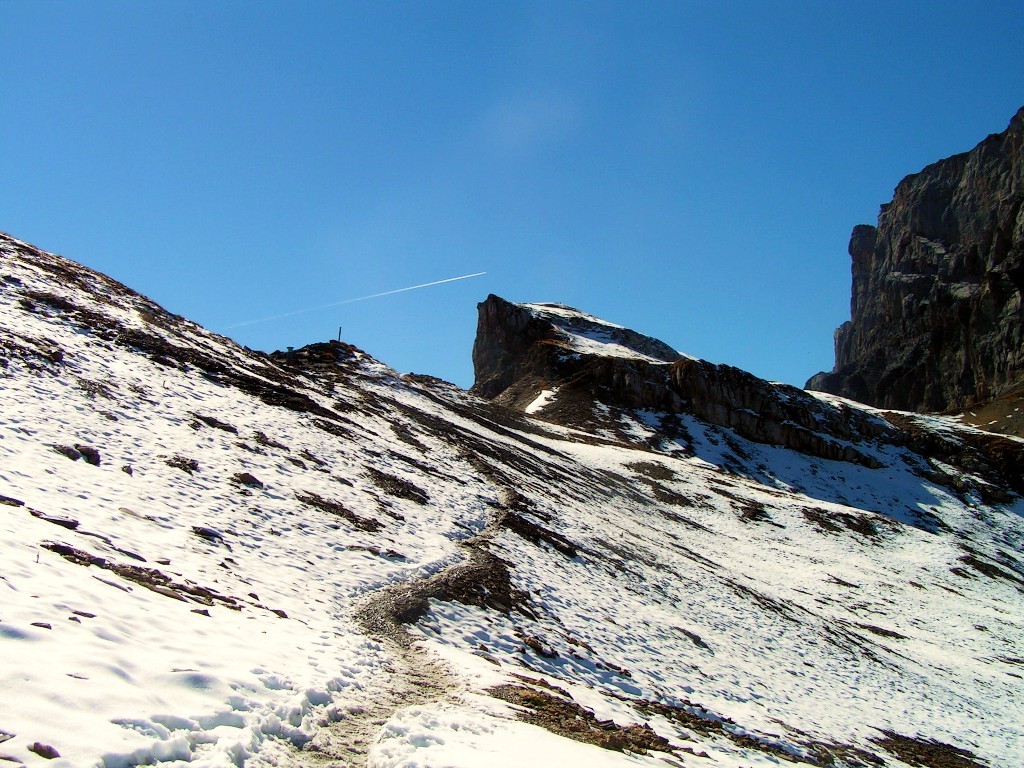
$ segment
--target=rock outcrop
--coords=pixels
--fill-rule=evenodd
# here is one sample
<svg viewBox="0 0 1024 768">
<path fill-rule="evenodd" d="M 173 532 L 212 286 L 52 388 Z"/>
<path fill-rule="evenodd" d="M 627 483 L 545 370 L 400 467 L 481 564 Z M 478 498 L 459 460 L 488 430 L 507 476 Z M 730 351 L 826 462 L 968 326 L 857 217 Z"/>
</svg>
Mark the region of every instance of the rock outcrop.
<svg viewBox="0 0 1024 768">
<path fill-rule="evenodd" d="M 514 304 L 491 294 L 479 307 L 478 330 L 473 352 L 476 379 L 473 392 L 514 409 L 527 411 L 543 392 L 557 390 L 558 396 L 544 411 L 544 418 L 572 426 L 590 426 L 602 408 L 644 409 L 665 414 L 691 414 L 708 423 L 734 430 L 738 435 L 755 442 L 785 446 L 809 455 L 873 466 L 875 461 L 852 444 L 871 437 L 898 441 L 898 431 L 882 419 L 818 399 L 795 387 L 765 381 L 739 369 L 684 356 L 664 343 L 565 306 L 553 304 Z"/>
<path fill-rule="evenodd" d="M 479 314 L 478 329 L 472 353 L 475 375 L 473 391 L 491 400 L 522 380 L 525 371 L 541 379 L 558 377 L 565 361 L 552 351 L 559 349 L 571 356 L 585 350 L 576 349 L 589 341 L 604 353 L 618 353 L 619 357 L 665 362 L 672 362 L 684 356 L 663 342 L 559 304 L 514 304 L 492 294 L 478 306 Z"/>
<path fill-rule="evenodd" d="M 830 392 L 878 407 L 920 411 L 957 411 L 1009 395 L 1024 387 L 1024 206 L 1024 108 L 1020 109 L 1005 132 L 991 135 L 969 152 L 944 159 L 899 182 L 891 203 L 882 206 L 877 226 L 859 225 L 853 229 L 849 250 L 852 261 L 851 319 L 836 331 L 836 360 L 833 372 L 817 374 L 807 382 L 806 388 Z"/>
</svg>

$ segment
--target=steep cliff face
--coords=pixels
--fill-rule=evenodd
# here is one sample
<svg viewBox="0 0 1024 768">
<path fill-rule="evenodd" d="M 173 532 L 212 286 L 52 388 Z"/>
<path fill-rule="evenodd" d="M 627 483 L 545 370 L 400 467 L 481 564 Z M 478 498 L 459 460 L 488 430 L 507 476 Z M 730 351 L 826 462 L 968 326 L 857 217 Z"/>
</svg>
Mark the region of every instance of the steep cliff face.
<svg viewBox="0 0 1024 768">
<path fill-rule="evenodd" d="M 577 369 L 582 358 L 598 357 L 619 362 L 619 368 L 633 368 L 637 364 L 665 364 L 681 359 L 684 355 L 660 341 L 560 304 L 515 304 L 491 294 L 487 300 L 478 305 L 478 328 L 473 350 L 475 381 L 473 391 L 488 399 L 500 398 L 502 403 L 515 405 L 521 395 L 533 397 L 536 384 L 566 377 L 569 371 Z"/>
<path fill-rule="evenodd" d="M 944 159 L 903 180 L 896 188 L 892 202 L 882 207 L 876 227 L 861 225 L 853 229 L 849 250 L 852 261 L 851 319 L 836 330 L 836 363 L 832 372 L 814 375 L 806 388 L 826 391 L 880 407 L 922 411 L 957 411 L 1010 394 L 1024 386 L 1024 207 L 1024 149 L 1024 108 L 1019 110 L 1004 133 L 991 135 L 969 152 Z"/>
</svg>

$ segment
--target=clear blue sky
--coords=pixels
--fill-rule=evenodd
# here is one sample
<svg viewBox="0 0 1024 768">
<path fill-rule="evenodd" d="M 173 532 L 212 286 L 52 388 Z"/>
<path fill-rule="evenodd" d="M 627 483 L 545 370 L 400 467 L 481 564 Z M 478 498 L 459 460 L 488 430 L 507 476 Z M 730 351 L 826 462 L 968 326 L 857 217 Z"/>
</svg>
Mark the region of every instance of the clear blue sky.
<svg viewBox="0 0 1024 768">
<path fill-rule="evenodd" d="M 848 237 L 853 224 L 873 222 L 900 178 L 1003 129 L 1024 99 L 1024 15 L 1018 2 L 440 2 L 76 2 L 1 2 L 0 229 L 111 275 L 169 308 L 254 348 L 267 350 L 343 336 L 399 370 L 429 373 L 469 386 L 477 303 L 492 292 L 514 301 L 560 301 L 661 338 L 685 352 L 795 384 L 832 365 L 832 331 L 849 315 Z M 482 277 L 229 330 L 235 323 L 478 271 Z"/>
</svg>

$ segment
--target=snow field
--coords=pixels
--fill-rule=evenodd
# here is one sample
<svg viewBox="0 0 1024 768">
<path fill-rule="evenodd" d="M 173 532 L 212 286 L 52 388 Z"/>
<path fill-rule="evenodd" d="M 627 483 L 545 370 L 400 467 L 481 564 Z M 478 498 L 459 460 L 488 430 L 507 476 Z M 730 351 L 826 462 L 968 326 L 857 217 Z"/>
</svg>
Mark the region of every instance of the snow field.
<svg viewBox="0 0 1024 768">
<path fill-rule="evenodd" d="M 588 442 L 588 435 L 539 421 L 518 426 L 458 390 L 404 379 L 358 353 L 334 382 L 281 368 L 158 308 L 113 282 L 87 272 L 59 281 L 42 256 L 22 257 L 5 246 L 0 293 L 0 480 L 0 611 L 0 753 L 28 766 L 294 766 L 318 735 L 357 716 L 364 702 L 386 694 L 396 675 L 395 649 L 361 631 L 352 607 L 383 586 L 415 581 L 463 560 L 461 543 L 487 530 L 488 550 L 507 562 L 513 586 L 530 592 L 527 610 L 507 613 L 437 599 L 410 632 L 456 673 L 446 700 L 398 708 L 386 719 L 367 757 L 373 767 L 665 765 L 660 756 L 613 752 L 559 737 L 516 719 L 517 708 L 484 694 L 495 685 L 539 685 L 622 727 L 645 721 L 680 749 L 676 762 L 731 768 L 780 764 L 778 750 L 806 758 L 815 743 L 869 745 L 882 728 L 968 747 L 994 768 L 1024 763 L 1023 613 L 1019 585 L 990 571 L 1024 545 L 1024 501 L 996 506 L 921 479 L 913 457 L 891 446 L 858 445 L 886 465 L 878 471 L 748 442 L 686 416 L 681 420 L 689 439 L 669 440 L 657 432 L 660 413 L 622 414 L 622 434 L 657 451 Z M 338 417 L 324 430 L 321 415 L 271 405 L 230 385 L 230 377 L 151 359 L 43 301 L 30 311 L 18 299 L 27 290 L 41 291 L 221 362 L 232 373 L 287 385 Z M 589 353 L 638 355 L 617 327 L 589 317 L 596 325 L 570 340 Z M 521 494 L 523 527 L 494 527 L 507 492 Z M 58 453 L 52 446 L 93 446 L 100 454 L 99 467 Z M 922 423 L 957 440 L 959 426 L 932 418 Z M 48 761 L 27 748 L 37 741 L 62 755 Z M 573 324 L 581 312 L 541 305 Z"/>
<path fill-rule="evenodd" d="M 498 539 L 499 554 L 511 564 L 514 583 L 532 589 L 540 621 L 498 616 L 466 606 L 438 603 L 418 626 L 429 638 L 470 651 L 483 643 L 504 668 L 524 667 L 562 685 L 572 681 L 607 699 L 638 698 L 679 705 L 692 700 L 763 738 L 776 735 L 779 743 L 798 754 L 807 737 L 830 743 L 870 739 L 882 726 L 903 733 L 919 732 L 995 755 L 1011 754 L 1020 738 L 1020 680 L 992 659 L 1011 654 L 1024 635 L 1024 623 L 1009 616 L 1021 597 L 1011 584 L 996 581 L 974 586 L 974 599 L 956 598 L 965 581 L 949 572 L 963 552 L 949 539 L 868 512 L 880 527 L 878 541 L 848 531 L 824 535 L 803 517 L 803 509 L 824 509 L 827 514 L 865 515 L 864 509 L 732 478 L 727 497 L 708 493 L 721 475 L 700 459 L 659 459 L 676 477 L 663 483 L 694 503 L 660 517 L 658 504 L 625 498 L 610 488 L 605 502 L 582 507 L 572 501 L 571 490 L 554 484 L 542 506 L 556 528 L 584 552 L 575 560 L 507 533 Z M 925 503 L 941 511 L 946 522 L 976 529 L 980 510 L 968 509 L 939 486 L 923 489 L 898 471 L 877 470 L 872 501 L 891 493 L 897 513 Z M 559 444 L 577 466 L 622 476 L 651 456 L 614 447 Z M 767 453 L 777 477 L 838 473 L 856 481 L 865 468 L 790 455 L 782 450 L 744 443 L 746 451 Z M 754 756 L 727 742 L 700 746 L 725 765 L 746 764 Z M 754 503 L 778 526 L 743 521 L 735 508 Z M 524 647 L 523 635 L 536 636 L 558 656 L 549 659 Z M 1020 520 L 1012 513 L 998 522 L 1019 538 Z M 681 526 L 675 515 L 682 514 L 692 522 Z M 827 486 L 807 483 L 809 493 Z M 603 531 L 617 532 L 609 543 Z M 878 636 L 887 630 L 903 637 Z"/>
</svg>

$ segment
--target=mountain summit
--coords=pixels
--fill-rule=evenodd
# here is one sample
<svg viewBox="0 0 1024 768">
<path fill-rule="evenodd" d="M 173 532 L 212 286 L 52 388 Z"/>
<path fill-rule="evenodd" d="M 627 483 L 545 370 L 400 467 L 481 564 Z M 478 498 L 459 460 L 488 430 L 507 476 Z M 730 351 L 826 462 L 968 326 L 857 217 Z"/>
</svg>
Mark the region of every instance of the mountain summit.
<svg viewBox="0 0 1024 768">
<path fill-rule="evenodd" d="M 1024 508 L 1020 480 L 1022 441 L 978 431 L 949 418 L 882 411 L 760 380 L 740 370 L 682 356 L 668 345 L 558 304 L 514 304 L 492 296 L 481 305 L 474 393 L 429 377 L 399 374 L 349 344 L 331 342 L 269 355 L 241 348 L 94 271 L 6 236 L 0 236 L 0 756 L 13 766 L 176 766 L 492 767 L 731 768 L 768 765 L 1014 768 L 1024 762 Z"/>
</svg>

